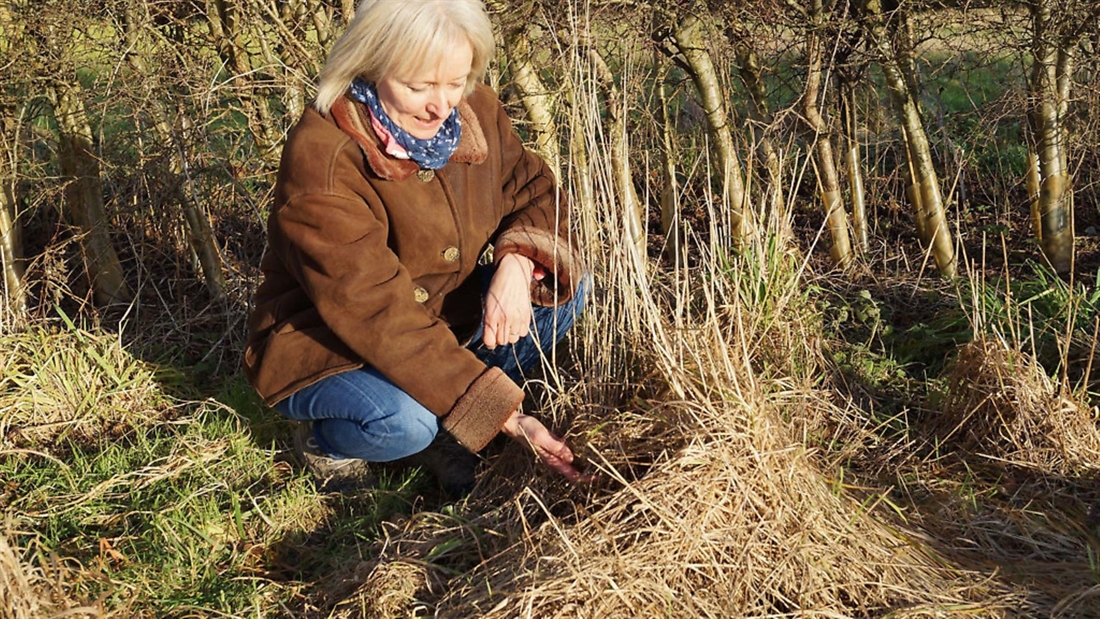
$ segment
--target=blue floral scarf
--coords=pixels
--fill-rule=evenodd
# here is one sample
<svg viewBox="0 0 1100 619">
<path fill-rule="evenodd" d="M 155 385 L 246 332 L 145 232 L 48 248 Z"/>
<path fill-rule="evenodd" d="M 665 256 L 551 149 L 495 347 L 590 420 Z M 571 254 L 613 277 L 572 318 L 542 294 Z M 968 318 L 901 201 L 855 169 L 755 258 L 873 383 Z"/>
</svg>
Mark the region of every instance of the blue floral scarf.
<svg viewBox="0 0 1100 619">
<path fill-rule="evenodd" d="M 461 133 L 461 124 L 457 107 L 452 112 L 442 125 L 434 137 L 427 139 L 419 139 L 411 135 L 400 127 L 387 115 L 379 101 L 375 85 L 356 78 L 351 85 L 350 92 L 352 98 L 366 105 L 374 117 L 379 123 L 407 153 L 409 158 L 423 169 L 438 170 L 446 164 L 457 148 Z"/>
</svg>

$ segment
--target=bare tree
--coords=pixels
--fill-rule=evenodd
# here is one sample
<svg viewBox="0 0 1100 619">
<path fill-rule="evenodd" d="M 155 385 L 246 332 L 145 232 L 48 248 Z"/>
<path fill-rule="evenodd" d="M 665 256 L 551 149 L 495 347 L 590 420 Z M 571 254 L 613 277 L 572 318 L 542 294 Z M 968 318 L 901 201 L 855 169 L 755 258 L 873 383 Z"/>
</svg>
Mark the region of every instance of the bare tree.
<svg viewBox="0 0 1100 619">
<path fill-rule="evenodd" d="M 635 189 L 631 170 L 627 106 L 627 102 L 615 82 L 615 78 L 603 57 L 595 48 L 591 48 L 588 53 L 595 77 L 604 92 L 604 96 L 607 103 L 611 164 L 614 174 L 615 187 L 620 200 L 628 239 L 633 250 L 636 264 L 644 264 L 646 257 L 646 244 L 645 207 L 639 198 Z"/>
<path fill-rule="evenodd" d="M 1068 169 L 1067 120 L 1073 82 L 1076 50 L 1087 31 L 1084 26 L 1090 23 L 1086 12 L 1100 10 L 1075 0 L 1033 0 L 1026 3 L 1031 25 L 1031 69 L 1028 81 L 1028 118 L 1030 130 L 1028 184 L 1033 222 L 1044 255 L 1058 273 L 1067 273 L 1072 270 L 1074 259 L 1074 237 L 1071 182 Z"/>
<path fill-rule="evenodd" d="M 111 242 L 109 219 L 105 210 L 103 181 L 101 176 L 100 157 L 94 145 L 93 132 L 85 102 L 85 91 L 77 76 L 73 45 L 78 22 L 64 12 L 64 6 L 51 3 L 41 7 L 42 11 L 34 25 L 35 47 L 46 56 L 45 92 L 52 105 L 56 128 L 57 150 L 56 161 L 64 186 L 66 214 L 78 234 L 86 272 L 97 302 L 101 304 L 128 302 L 132 297 L 120 260 Z"/>
<path fill-rule="evenodd" d="M 261 157 L 275 159 L 281 138 L 270 103 L 257 83 L 251 56 L 245 42 L 251 21 L 246 13 L 246 0 L 205 0 L 205 15 L 212 41 L 224 68 L 230 74 L 227 81 L 236 83 L 236 95 Z"/>
<path fill-rule="evenodd" d="M 914 211 L 917 231 L 923 245 L 931 252 L 940 273 L 946 277 L 954 277 L 957 267 L 953 238 L 947 224 L 944 205 L 930 145 L 919 105 L 920 93 L 913 64 L 915 51 L 913 45 L 911 26 L 907 13 L 899 9 L 888 14 L 884 12 L 881 0 L 857 0 L 865 34 L 870 44 L 876 52 L 885 77 L 894 111 L 903 135 L 910 183 L 909 198 Z"/>
<path fill-rule="evenodd" d="M 805 25 L 805 43 L 806 75 L 802 99 L 802 119 L 811 142 L 812 158 L 826 218 L 826 226 L 831 240 L 830 253 L 836 265 L 845 266 L 851 262 L 851 249 L 847 217 L 843 202 L 832 142 L 830 125 L 821 109 L 821 101 L 826 99 L 825 39 L 828 34 L 837 35 L 837 29 L 828 25 L 833 7 L 833 1 L 806 0 L 804 4 L 789 3 Z"/>
<path fill-rule="evenodd" d="M 662 147 L 661 170 L 660 211 L 661 230 L 666 240 L 665 253 L 675 269 L 683 265 L 683 234 L 680 218 L 679 187 L 676 169 L 678 155 L 673 123 L 669 117 L 669 100 L 667 79 L 662 75 L 657 81 L 658 104 L 656 111 Z M 655 64 L 660 64 L 660 57 L 655 54 Z"/>
<path fill-rule="evenodd" d="M 512 3 L 510 8 L 503 0 L 490 0 L 488 4 L 496 12 L 503 29 L 503 46 L 508 59 L 508 68 L 512 84 L 518 93 L 527 115 L 535 150 L 550 166 L 556 177 L 560 178 L 560 137 L 555 119 L 557 104 L 556 97 L 540 76 L 538 61 L 535 56 L 535 45 L 533 41 L 532 20 L 536 8 L 534 4 Z"/>
<path fill-rule="evenodd" d="M 739 156 L 736 151 L 730 126 L 730 115 L 724 89 L 721 84 L 707 41 L 713 40 L 716 30 L 709 22 L 710 16 L 706 6 L 698 2 L 692 2 L 679 12 L 667 15 L 670 22 L 657 35 L 658 40 L 670 42 L 681 59 L 682 65 L 691 77 L 698 91 L 704 112 L 709 133 L 713 142 L 724 195 L 729 202 L 730 230 L 735 239 L 741 239 L 752 231 L 752 215 Z"/>
<path fill-rule="evenodd" d="M 21 104 L 13 98 L 0 95 L 0 180 L 0 268 L 2 272 L 0 294 L 0 331 L 6 325 L 18 326 L 23 320 L 27 312 L 27 300 L 24 282 L 24 273 L 21 225 L 17 210 L 16 177 L 18 145 L 19 109 L 25 108 L 25 102 Z M 16 58 L 26 50 L 15 48 L 22 47 L 22 27 L 13 18 L 10 6 L 4 3 L 0 8 L 0 55 L 9 58 Z"/>
<path fill-rule="evenodd" d="M 776 124 L 767 99 L 767 91 L 763 76 L 763 69 L 756 51 L 747 32 L 735 29 L 731 24 L 726 29 L 728 38 L 734 43 L 738 64 L 739 76 L 745 85 L 749 95 L 747 102 L 755 143 L 767 174 L 772 208 L 780 218 L 787 211 L 781 160 L 771 135 L 771 128 Z"/>
<path fill-rule="evenodd" d="M 856 97 L 856 80 L 840 80 L 842 115 L 844 122 L 844 133 L 847 146 L 845 153 L 845 165 L 848 176 L 848 184 L 852 218 L 852 225 L 859 251 L 866 253 L 869 249 L 869 227 L 866 204 L 866 197 L 863 178 L 863 162 L 859 134 L 860 127 Z"/>
<path fill-rule="evenodd" d="M 0 297 L 3 301 L 3 310 L 0 314 L 0 331 L 5 324 L 19 325 L 27 313 L 27 300 L 24 283 L 23 251 L 21 245 L 20 222 L 17 216 L 16 204 L 15 161 L 17 149 L 16 140 L 12 138 L 16 125 L 15 118 L 8 106 L 0 105 L 0 268 L 3 272 L 2 281 L 3 287 L 0 291 Z"/>
<path fill-rule="evenodd" d="M 127 0 L 124 17 L 123 29 L 126 43 L 126 58 L 131 67 L 141 78 L 146 90 L 145 97 L 153 119 L 153 126 L 161 144 L 169 146 L 170 151 L 168 171 L 173 198 L 186 222 L 191 247 L 202 270 L 207 287 L 214 298 L 224 298 L 226 294 L 221 255 L 208 218 L 200 203 L 199 192 L 191 176 L 186 145 L 180 138 L 179 130 L 173 127 L 162 95 L 165 91 L 157 73 L 147 66 L 144 56 L 154 43 L 142 34 L 148 30 L 150 21 L 144 0 Z"/>
</svg>

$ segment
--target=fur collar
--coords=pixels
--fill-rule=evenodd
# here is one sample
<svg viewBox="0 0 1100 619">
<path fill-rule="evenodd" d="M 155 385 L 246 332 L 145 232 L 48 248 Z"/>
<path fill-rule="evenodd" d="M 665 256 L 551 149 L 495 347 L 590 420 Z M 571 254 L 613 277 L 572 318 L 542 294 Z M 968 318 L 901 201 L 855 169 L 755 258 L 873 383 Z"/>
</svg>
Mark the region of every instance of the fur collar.
<svg viewBox="0 0 1100 619">
<path fill-rule="evenodd" d="M 338 127 L 355 140 L 363 152 L 371 170 L 381 178 L 396 181 L 403 181 L 419 171 L 419 167 L 414 161 L 394 158 L 383 151 L 381 142 L 371 127 L 366 106 L 345 97 L 340 97 L 330 110 Z M 488 153 L 486 140 L 479 121 L 471 106 L 464 99 L 457 105 L 462 125 L 462 133 L 456 150 L 448 162 L 481 164 L 486 160 Z"/>
</svg>

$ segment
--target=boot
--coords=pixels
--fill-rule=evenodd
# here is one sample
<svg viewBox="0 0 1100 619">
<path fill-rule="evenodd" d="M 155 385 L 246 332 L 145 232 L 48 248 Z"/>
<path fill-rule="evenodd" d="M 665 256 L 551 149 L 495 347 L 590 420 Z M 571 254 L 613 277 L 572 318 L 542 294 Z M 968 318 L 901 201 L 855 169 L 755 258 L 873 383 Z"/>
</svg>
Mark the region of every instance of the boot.
<svg viewBox="0 0 1100 619">
<path fill-rule="evenodd" d="M 432 474 L 437 480 L 449 500 L 457 500 L 465 497 L 471 492 L 476 482 L 475 472 L 480 458 L 463 447 L 447 432 L 440 430 L 433 442 L 424 450 L 400 460 L 401 464 L 411 467 L 418 467 Z"/>
<path fill-rule="evenodd" d="M 376 479 L 367 462 L 354 458 L 336 458 L 322 451 L 314 435 L 312 421 L 299 425 L 294 437 L 294 451 L 298 461 L 313 477 L 318 491 L 329 491 L 338 492 L 370 488 L 376 484 Z"/>
</svg>

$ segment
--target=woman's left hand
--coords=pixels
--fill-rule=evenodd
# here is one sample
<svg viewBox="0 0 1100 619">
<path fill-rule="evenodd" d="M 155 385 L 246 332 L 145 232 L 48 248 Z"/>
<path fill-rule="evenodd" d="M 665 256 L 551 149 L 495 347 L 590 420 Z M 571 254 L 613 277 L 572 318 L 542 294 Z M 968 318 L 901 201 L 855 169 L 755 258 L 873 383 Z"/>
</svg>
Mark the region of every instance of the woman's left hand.
<svg viewBox="0 0 1100 619">
<path fill-rule="evenodd" d="M 534 263 L 529 259 L 518 254 L 509 254 L 500 259 L 495 273 L 491 281 L 485 301 L 485 309 L 483 343 L 490 349 L 503 345 L 511 344 L 528 335 L 532 318 L 532 311 L 530 299 L 530 288 Z"/>
<path fill-rule="evenodd" d="M 514 440 L 524 445 L 549 467 L 572 483 L 579 484 L 591 483 L 596 480 L 596 476 L 580 471 L 573 453 L 566 443 L 547 429 L 538 419 L 525 415 L 517 408 L 504 423 L 502 431 Z"/>
</svg>

